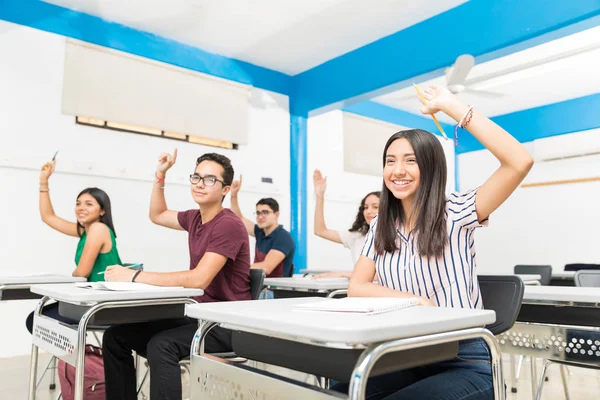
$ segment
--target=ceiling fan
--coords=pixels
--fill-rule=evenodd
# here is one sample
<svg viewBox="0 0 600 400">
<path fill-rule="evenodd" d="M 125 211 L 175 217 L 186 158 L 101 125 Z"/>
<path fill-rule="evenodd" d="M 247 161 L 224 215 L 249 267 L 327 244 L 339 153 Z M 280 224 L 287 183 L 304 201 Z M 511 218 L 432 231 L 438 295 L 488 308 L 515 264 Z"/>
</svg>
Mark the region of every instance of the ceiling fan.
<svg viewBox="0 0 600 400">
<path fill-rule="evenodd" d="M 472 93 L 480 96 L 494 98 L 503 96 L 503 94 L 494 92 L 473 89 L 466 80 L 468 75 L 475 64 L 475 60 L 473 56 L 468 54 L 463 54 L 458 57 L 452 67 L 447 68 L 445 72 L 446 82 L 446 86 L 450 92 L 456 94 L 464 92 Z"/>
</svg>

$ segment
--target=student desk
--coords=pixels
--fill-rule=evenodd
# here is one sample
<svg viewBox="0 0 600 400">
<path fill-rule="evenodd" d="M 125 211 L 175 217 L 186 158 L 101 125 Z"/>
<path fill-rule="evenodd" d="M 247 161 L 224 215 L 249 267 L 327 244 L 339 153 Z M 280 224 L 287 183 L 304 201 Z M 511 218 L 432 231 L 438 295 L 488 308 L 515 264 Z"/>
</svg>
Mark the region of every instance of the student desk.
<svg viewBox="0 0 600 400">
<path fill-rule="evenodd" d="M 526 286 L 520 312 L 513 328 L 499 336 L 501 347 L 504 352 L 558 361 L 581 367 L 600 368 L 600 288 L 548 286 Z M 537 390 L 540 396 L 541 385 Z M 536 375 L 534 367 L 531 374 Z"/>
<path fill-rule="evenodd" d="M 352 269 L 348 270 L 344 270 L 324 269 L 303 269 L 299 271 L 301 272 L 300 273 L 306 276 L 307 275 L 313 275 L 325 273 L 334 272 L 352 272 Z"/>
<path fill-rule="evenodd" d="M 541 282 L 541 275 L 537 274 L 517 274 L 516 276 L 520 277 L 525 285 L 541 285 L 540 280 Z"/>
<path fill-rule="evenodd" d="M 75 400 L 83 400 L 84 357 L 85 353 L 86 332 L 89 324 L 108 326 L 114 324 L 142 322 L 160 319 L 183 317 L 185 304 L 197 303 L 190 297 L 203 295 L 203 289 L 182 289 L 131 291 L 110 291 L 81 288 L 71 284 L 58 284 L 54 285 L 35 285 L 30 288 L 32 292 L 43 296 L 39 302 L 34 313 L 33 341 L 30 368 L 29 400 L 34 400 L 38 353 L 38 347 L 76 367 Z M 77 326 L 65 324 L 41 314 L 44 304 L 50 300 L 56 300 L 59 305 L 59 314 L 79 321 Z"/>
<path fill-rule="evenodd" d="M 471 338 L 483 338 L 491 349 L 495 399 L 505 399 L 501 362 L 501 354 L 495 338 L 484 326 L 495 321 L 495 312 L 490 310 L 455 309 L 432 307 L 412 307 L 376 315 L 298 311 L 292 307 L 296 304 L 323 301 L 327 299 L 311 297 L 282 299 L 264 301 L 207 303 L 191 305 L 186 308 L 186 316 L 202 321 L 194 337 L 191 350 L 191 399 L 202 399 L 251 398 L 274 399 L 333 399 L 348 398 L 336 392 L 293 381 L 246 366 L 237 366 L 224 360 L 204 353 L 204 340 L 209 330 L 218 325 L 234 330 L 234 351 L 237 352 L 235 339 L 236 331 L 273 340 L 283 340 L 292 345 L 310 345 L 313 354 L 320 361 L 326 363 L 338 363 L 352 372 L 346 376 L 350 381 L 349 399 L 364 399 L 367 377 L 376 373 L 385 373 L 413 366 L 429 364 L 434 357 L 441 357 L 435 352 L 427 352 L 429 348 L 441 351 L 448 360 L 456 355 L 458 341 Z M 347 366 L 347 359 L 322 355 L 332 350 L 358 352 L 357 362 Z M 285 366 L 290 359 L 288 352 L 279 352 L 279 366 Z M 270 346 L 254 346 L 255 353 L 271 351 Z M 396 356 L 393 363 L 385 362 L 387 356 Z M 380 364 L 384 364 L 384 371 L 378 369 Z M 406 360 L 412 364 L 402 364 Z M 412 357 L 406 356 L 413 351 Z"/>
<path fill-rule="evenodd" d="M 575 286 L 574 281 L 575 271 L 553 271 L 552 273 L 550 286 Z"/>
<path fill-rule="evenodd" d="M 41 296 L 31 292 L 30 287 L 37 284 L 52 284 L 65 283 L 82 282 L 86 281 L 87 278 L 49 274 L 47 275 L 13 276 L 0 276 L 0 300 L 4 301 L 13 300 L 39 299 Z"/>
<path fill-rule="evenodd" d="M 288 278 L 266 278 L 263 285 L 274 292 L 275 298 L 306 297 L 310 296 L 323 297 L 333 297 L 337 295 L 346 294 L 348 287 L 349 280 L 345 278 L 327 278 L 315 280 L 308 277 L 292 277 Z"/>
</svg>

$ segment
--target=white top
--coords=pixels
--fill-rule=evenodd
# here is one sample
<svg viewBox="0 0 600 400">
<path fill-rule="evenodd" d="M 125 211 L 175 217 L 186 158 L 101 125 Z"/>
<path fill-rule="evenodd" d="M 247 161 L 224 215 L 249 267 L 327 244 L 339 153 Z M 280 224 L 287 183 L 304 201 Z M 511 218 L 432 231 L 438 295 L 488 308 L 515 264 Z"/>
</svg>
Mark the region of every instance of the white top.
<svg viewBox="0 0 600 400">
<path fill-rule="evenodd" d="M 475 228 L 487 225 L 487 219 L 479 223 L 475 204 L 476 189 L 464 194 L 452 193 L 447 200 L 445 210 L 448 238 L 443 254 L 439 258 L 421 256 L 418 251 L 417 239 L 411 231 L 405 238 L 401 225 L 397 230 L 396 245 L 399 248 L 392 253 L 388 252 L 378 255 L 375 251 L 374 242 L 378 217 L 374 217 L 361 254 L 375 261 L 378 280 L 382 286 L 428 298 L 441 307 L 453 307 L 482 309 L 483 305 L 476 272 L 476 254 L 474 236 Z"/>
<path fill-rule="evenodd" d="M 202 296 L 204 292 L 202 289 L 175 289 L 156 291 L 157 290 L 143 291 L 116 291 L 98 290 L 78 287 L 72 284 L 51 284 L 49 285 L 34 285 L 29 289 L 34 293 L 46 296 L 56 300 L 74 304 L 87 304 L 123 300 L 165 299 L 167 298 L 188 297 Z"/>
<path fill-rule="evenodd" d="M 329 299 L 311 297 L 303 298 L 280 299 L 265 301 L 241 301 L 197 304 L 186 306 L 186 315 L 193 318 L 221 323 L 224 327 L 243 330 L 255 330 L 278 337 L 290 339 L 312 340 L 322 342 L 355 345 L 379 342 L 477 327 L 482 327 L 495 321 L 495 312 L 490 310 L 456 309 L 433 307 L 411 307 L 382 314 L 370 315 L 359 315 L 348 313 L 329 313 L 294 310 L 294 305 L 320 301 L 328 301 Z"/>
<path fill-rule="evenodd" d="M 349 249 L 351 253 L 352 261 L 352 267 L 355 266 L 361 254 L 362 249 L 365 243 L 365 235 L 358 232 L 351 232 L 347 230 L 345 231 L 337 231 L 342 241 L 343 246 Z"/>
<path fill-rule="evenodd" d="M 283 278 L 265 278 L 264 283 L 265 286 L 274 287 L 282 289 L 301 289 L 324 290 L 330 290 L 347 289 L 349 281 L 347 278 L 331 278 L 313 279 L 310 277 L 285 277 Z"/>
<path fill-rule="evenodd" d="M 541 302 L 545 301 L 550 302 L 554 302 L 558 301 L 563 302 L 594 303 L 600 303 L 600 288 L 580 287 L 547 286 L 546 286 L 525 286 L 525 289 L 523 299 L 523 303 L 527 303 L 529 301 Z"/>
<path fill-rule="evenodd" d="M 15 276 L 0 276 L 0 285 L 28 285 L 39 284 L 62 283 L 84 282 L 87 279 L 83 277 L 77 277 L 53 274 L 48 274 L 44 275 Z"/>
</svg>

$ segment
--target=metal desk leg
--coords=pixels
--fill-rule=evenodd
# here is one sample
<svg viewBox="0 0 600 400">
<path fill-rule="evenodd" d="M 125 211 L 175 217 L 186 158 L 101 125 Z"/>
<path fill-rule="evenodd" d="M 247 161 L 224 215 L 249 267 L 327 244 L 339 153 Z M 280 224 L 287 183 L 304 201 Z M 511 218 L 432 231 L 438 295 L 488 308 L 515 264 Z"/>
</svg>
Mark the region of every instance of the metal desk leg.
<svg viewBox="0 0 600 400">
<path fill-rule="evenodd" d="M 532 396 L 532 398 L 536 398 L 536 391 L 538 390 L 537 373 L 536 363 L 537 359 L 533 357 L 530 357 L 531 380 Z M 540 378 L 542 383 L 544 381 L 545 371 L 547 363 L 545 363 L 544 366 L 544 372 L 542 377 Z"/>
<path fill-rule="evenodd" d="M 208 321 L 200 321 L 198 330 L 194 336 L 191 347 L 190 354 L 190 360 L 196 355 L 200 355 L 204 354 L 204 343 L 206 335 L 210 332 L 211 329 L 218 325 L 216 323 Z"/>
<path fill-rule="evenodd" d="M 546 375 L 547 371 L 547 369 L 552 362 L 548 360 L 544 363 L 540 377 L 539 383 L 540 384 L 536 386 L 537 391 L 534 390 L 532 399 L 540 400 L 542 395 L 543 388 L 545 380 L 544 379 Z M 531 357 L 532 366 L 535 361 L 535 358 Z M 533 379 L 532 381 L 532 387 L 534 386 Z M 532 372 L 533 374 L 533 369 L 536 367 L 532 367 Z"/>
<path fill-rule="evenodd" d="M 564 365 L 560 365 L 560 369 L 561 377 L 563 385 L 563 388 L 566 400 L 570 400 L 570 396 L 569 395 L 567 378 L 568 376 L 567 371 L 567 367 Z"/>
<path fill-rule="evenodd" d="M 36 396 L 36 381 L 37 377 L 38 355 L 38 347 L 34 344 L 32 344 L 30 363 L 29 389 L 29 400 L 35 400 Z M 34 319 L 36 315 L 40 315 L 44 305 L 50 299 L 45 295 L 38 303 L 34 312 Z"/>
<path fill-rule="evenodd" d="M 124 301 L 114 301 L 96 304 L 86 311 L 81 318 L 78 327 L 78 341 L 75 386 L 75 393 L 74 400 L 83 400 L 84 369 L 85 363 L 85 347 L 87 324 L 93 315 L 103 309 L 118 308 L 141 305 L 140 306 L 175 304 L 196 304 L 196 300 L 189 298 L 174 298 L 170 299 L 156 299 Z"/>
<path fill-rule="evenodd" d="M 494 398 L 498 400 L 504 400 L 506 396 L 503 379 L 501 354 L 498 343 L 493 335 L 487 330 L 483 328 L 475 328 L 465 330 L 448 332 L 425 336 L 403 339 L 369 346 L 361 355 L 351 375 L 349 391 L 349 400 L 365 399 L 367 382 L 370 372 L 377 361 L 385 354 L 404 350 L 469 339 L 474 338 L 482 338 L 489 347 L 491 355 L 491 363 L 494 392 Z"/>
<path fill-rule="evenodd" d="M 511 392 L 516 394 L 517 390 L 517 381 L 515 367 L 515 356 L 512 354 L 510 354 L 510 363 L 511 383 Z"/>
</svg>

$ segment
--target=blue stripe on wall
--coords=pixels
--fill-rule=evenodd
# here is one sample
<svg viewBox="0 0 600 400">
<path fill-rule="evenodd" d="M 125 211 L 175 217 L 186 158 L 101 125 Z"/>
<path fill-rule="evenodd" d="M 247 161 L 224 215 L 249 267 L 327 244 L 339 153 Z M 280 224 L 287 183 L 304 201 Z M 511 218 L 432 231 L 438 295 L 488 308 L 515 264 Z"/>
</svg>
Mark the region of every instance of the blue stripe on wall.
<svg viewBox="0 0 600 400">
<path fill-rule="evenodd" d="M 196 71 L 286 95 L 289 93 L 290 79 L 288 75 L 242 61 L 207 52 L 198 48 L 148 33 L 143 32 L 87 14 L 75 11 L 37 0 L 0 0 L 0 19 L 114 49 Z"/>
<path fill-rule="evenodd" d="M 600 94 L 591 95 L 548 105 L 520 111 L 490 118 L 496 123 L 505 129 L 521 142 L 526 142 L 548 137 L 586 130 L 600 128 Z M 460 129 L 459 138 L 459 145 L 456 150 L 458 154 L 482 149 L 485 147 L 466 131 Z"/>
</svg>

